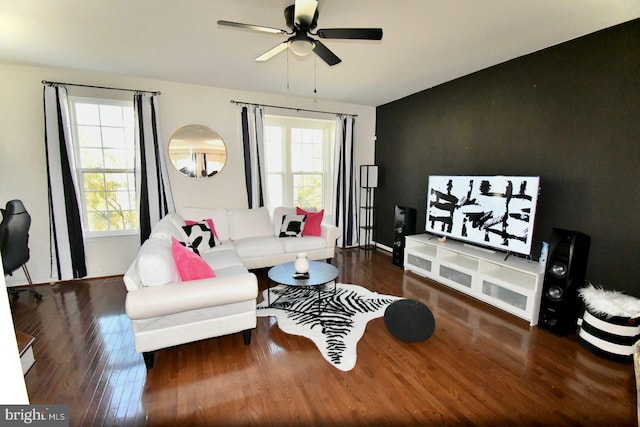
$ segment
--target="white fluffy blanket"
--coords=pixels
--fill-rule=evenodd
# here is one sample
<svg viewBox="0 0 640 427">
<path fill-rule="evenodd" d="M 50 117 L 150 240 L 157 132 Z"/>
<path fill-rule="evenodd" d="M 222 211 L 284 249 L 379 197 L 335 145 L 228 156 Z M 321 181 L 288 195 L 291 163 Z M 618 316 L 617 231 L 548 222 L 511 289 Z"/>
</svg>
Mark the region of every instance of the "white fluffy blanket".
<svg viewBox="0 0 640 427">
<path fill-rule="evenodd" d="M 577 291 L 584 302 L 586 307 L 591 313 L 603 316 L 610 317 L 617 316 L 622 317 L 635 318 L 640 317 L 640 300 L 631 296 L 625 294 L 619 291 L 607 290 L 594 286 L 591 284 Z"/>
</svg>

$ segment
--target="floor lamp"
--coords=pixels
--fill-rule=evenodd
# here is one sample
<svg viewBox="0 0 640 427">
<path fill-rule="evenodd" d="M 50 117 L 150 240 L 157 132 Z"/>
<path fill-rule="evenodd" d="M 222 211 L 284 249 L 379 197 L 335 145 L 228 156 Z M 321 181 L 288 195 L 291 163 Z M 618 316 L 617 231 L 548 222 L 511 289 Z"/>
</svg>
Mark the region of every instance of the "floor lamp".
<svg viewBox="0 0 640 427">
<path fill-rule="evenodd" d="M 373 208 L 373 189 L 378 186 L 378 165 L 360 165 L 360 178 L 361 196 L 360 200 L 361 204 L 360 213 L 363 220 L 360 227 L 364 234 L 364 241 L 359 247 L 365 250 L 370 250 L 375 247 L 372 243 L 374 206 Z M 362 188 L 365 192 L 364 197 L 364 202 L 362 199 Z"/>
</svg>

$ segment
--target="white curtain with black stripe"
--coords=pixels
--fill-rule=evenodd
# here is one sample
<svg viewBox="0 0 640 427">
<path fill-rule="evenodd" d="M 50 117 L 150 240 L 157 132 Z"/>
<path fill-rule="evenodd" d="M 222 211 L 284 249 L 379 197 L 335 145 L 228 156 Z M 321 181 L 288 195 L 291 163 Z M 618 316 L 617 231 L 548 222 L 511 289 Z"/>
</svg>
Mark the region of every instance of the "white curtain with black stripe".
<svg viewBox="0 0 640 427">
<path fill-rule="evenodd" d="M 241 133 L 243 142 L 245 178 L 249 208 L 255 208 L 267 205 L 266 172 L 264 146 L 264 107 L 258 105 L 246 104 L 238 104 L 241 112 Z"/>
<path fill-rule="evenodd" d="M 69 280 L 86 276 L 87 274 L 81 211 L 79 203 L 80 197 L 73 152 L 67 92 L 66 88 L 62 86 L 44 86 L 45 140 L 47 165 L 50 232 L 51 277 L 60 280 Z"/>
<path fill-rule="evenodd" d="M 355 120 L 353 116 L 337 115 L 336 122 L 335 158 L 334 167 L 334 222 L 340 229 L 340 235 L 336 245 L 343 248 L 357 245 L 358 237 L 356 194 L 354 152 L 354 124 Z"/>
<path fill-rule="evenodd" d="M 135 168 L 136 180 L 136 190 L 139 201 L 139 222 L 141 244 L 149 237 L 152 228 L 162 217 L 171 212 L 176 212 L 168 177 L 166 153 L 168 149 L 161 143 L 157 123 L 157 96 L 147 93 L 135 93 L 134 97 L 135 133 L 136 164 Z"/>
</svg>

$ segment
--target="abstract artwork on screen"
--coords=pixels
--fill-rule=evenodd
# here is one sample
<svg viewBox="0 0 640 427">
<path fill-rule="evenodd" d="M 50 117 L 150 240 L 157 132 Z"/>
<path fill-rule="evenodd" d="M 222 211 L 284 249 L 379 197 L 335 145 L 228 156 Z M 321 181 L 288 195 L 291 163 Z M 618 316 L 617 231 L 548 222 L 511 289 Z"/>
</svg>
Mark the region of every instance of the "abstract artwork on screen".
<svg viewBox="0 0 640 427">
<path fill-rule="evenodd" d="M 506 251 L 529 255 L 531 250 L 532 237 L 539 187 L 539 177 L 503 176 L 430 176 L 427 202 L 426 231 Z"/>
</svg>

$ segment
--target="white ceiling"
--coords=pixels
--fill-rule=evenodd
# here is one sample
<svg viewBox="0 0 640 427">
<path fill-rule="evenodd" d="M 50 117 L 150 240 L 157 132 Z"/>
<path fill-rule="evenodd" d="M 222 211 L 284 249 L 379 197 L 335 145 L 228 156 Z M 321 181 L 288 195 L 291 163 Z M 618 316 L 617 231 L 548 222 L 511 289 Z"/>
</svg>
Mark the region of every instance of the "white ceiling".
<svg viewBox="0 0 640 427">
<path fill-rule="evenodd" d="M 107 72 L 139 77 L 312 98 L 375 106 L 380 105 L 496 64 L 614 25 L 640 17 L 640 0 L 319 0 L 318 28 L 353 27 L 383 27 L 384 35 L 382 41 L 322 40 L 343 62 L 331 68 L 314 56 L 299 58 L 285 52 L 265 63 L 256 63 L 254 58 L 287 38 L 282 36 L 218 26 L 215 22 L 220 19 L 286 29 L 283 11 L 293 0 L 0 0 L 0 61 Z"/>
</svg>

